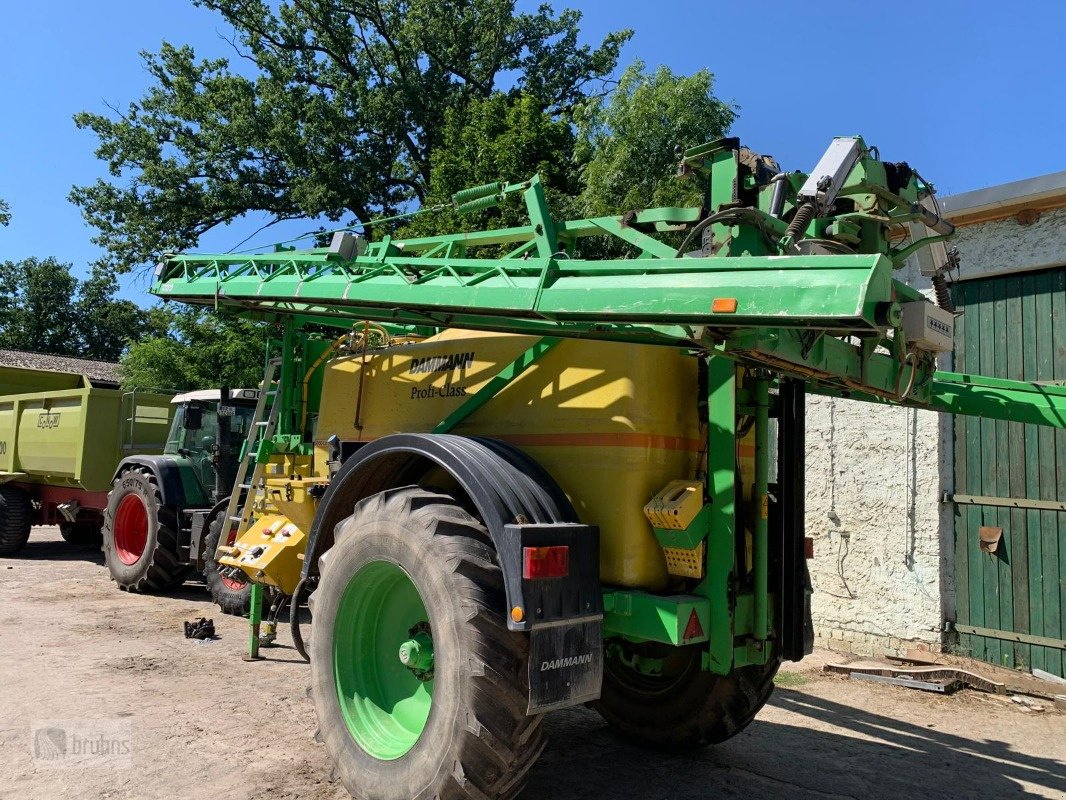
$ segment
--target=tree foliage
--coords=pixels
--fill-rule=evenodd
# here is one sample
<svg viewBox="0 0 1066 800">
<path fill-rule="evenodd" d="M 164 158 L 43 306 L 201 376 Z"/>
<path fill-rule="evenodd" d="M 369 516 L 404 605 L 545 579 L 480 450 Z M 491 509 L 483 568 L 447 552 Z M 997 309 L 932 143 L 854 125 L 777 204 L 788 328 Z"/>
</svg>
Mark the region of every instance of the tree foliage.
<svg viewBox="0 0 1066 800">
<path fill-rule="evenodd" d="M 123 386 L 180 390 L 215 388 L 225 385 L 235 388 L 256 387 L 262 381 L 265 347 L 270 331 L 266 325 L 193 307 L 181 307 L 176 310 L 166 307 L 153 309 L 157 333 L 132 345 L 122 359 Z"/>
<path fill-rule="evenodd" d="M 498 90 L 529 97 L 537 108 L 555 117 L 572 111 L 614 68 L 629 31 L 609 34 L 597 48 L 578 44 L 580 13 L 568 9 L 556 14 L 545 4 L 532 13 L 515 13 L 514 0 L 467 0 L 459 4 L 430 0 L 291 0 L 276 5 L 266 0 L 197 0 L 197 4 L 217 11 L 235 31 L 234 48 L 253 65 L 251 77 L 232 69 L 228 59 L 198 59 L 192 48 L 164 44 L 159 54 L 144 54 L 154 86 L 116 118 L 87 112 L 75 116 L 77 126 L 90 129 L 99 137 L 97 155 L 107 163 L 111 179 L 73 189 L 71 197 L 99 233 L 95 241 L 107 250 L 106 265 L 119 272 L 153 260 L 162 251 L 188 249 L 206 231 L 251 212 L 263 212 L 272 220 L 321 216 L 338 221 L 350 214 L 360 221 L 425 199 L 430 192 L 433 155 L 445 141 L 450 111 L 452 128 Z"/>
<path fill-rule="evenodd" d="M 649 74 L 639 60 L 624 71 L 617 87 L 604 97 L 592 97 L 577 105 L 567 118 L 560 118 L 541 108 L 534 97 L 499 93 L 471 104 L 465 114 L 447 113 L 440 147 L 433 153 L 428 206 L 444 203 L 459 189 L 502 179 L 518 180 L 539 173 L 546 184 L 548 204 L 556 217 L 596 217 L 661 205 L 702 205 L 705 187 L 693 181 L 677 181 L 677 150 L 725 136 L 735 116 L 735 109 L 714 97 L 712 73 L 704 69 L 690 76 L 677 75 L 664 66 Z M 403 236 L 424 236 L 460 230 L 525 224 L 527 218 L 522 203 L 509 202 L 498 208 L 462 217 L 449 209 L 417 217 L 399 233 Z M 596 242 L 600 253 L 623 257 L 625 250 L 616 243 Z"/>
<path fill-rule="evenodd" d="M 663 204 L 700 204 L 703 187 L 675 181 L 676 149 L 724 136 L 736 112 L 713 95 L 713 77 L 706 69 L 688 77 L 661 68 L 649 74 L 639 61 L 624 72 L 615 91 L 606 91 L 629 31 L 609 34 L 597 48 L 578 44 L 580 14 L 542 6 L 532 13 L 515 13 L 514 0 L 282 0 L 193 0 L 219 13 L 233 29 L 238 61 L 199 59 L 191 48 L 164 43 L 158 54 L 144 54 L 153 84 L 143 98 L 111 116 L 83 112 L 75 121 L 98 136 L 97 155 L 106 162 L 111 177 L 71 191 L 107 254 L 102 265 L 117 273 L 155 260 L 161 252 L 192 248 L 204 232 L 249 213 L 265 215 L 267 221 L 323 216 L 350 226 L 399 211 L 441 206 L 387 232 L 415 236 L 525 223 L 525 207 L 514 199 L 488 211 L 460 217 L 447 204 L 453 193 L 468 186 L 541 174 L 555 217 L 598 216 Z M 252 324 L 206 312 L 154 310 L 156 333 L 133 345 L 122 361 L 130 385 L 188 388 L 257 383 L 266 332 Z M 585 244 L 622 258 L 625 249 L 598 241 Z"/>
<path fill-rule="evenodd" d="M 10 217 L 11 219 L 9 204 L 4 200 L 0 198 L 0 226 L 7 226 L 10 222 Z"/>
<path fill-rule="evenodd" d="M 83 282 L 71 274 L 71 265 L 62 263 L 52 258 L 0 262 L 0 347 L 11 348 L 112 361 L 117 360 L 130 342 L 152 331 L 152 314 L 127 300 L 116 299 L 117 281 L 110 273 L 97 269 Z"/>
<path fill-rule="evenodd" d="M 446 114 L 441 143 L 431 158 L 430 188 L 424 206 L 447 205 L 451 196 L 461 189 L 501 180 L 520 180 L 539 173 L 544 181 L 549 204 L 555 214 L 568 217 L 576 211 L 575 201 L 582 189 L 579 173 L 574 167 L 575 134 L 571 125 L 543 110 L 535 97 L 525 94 L 514 96 L 498 93 L 490 97 L 472 102 L 463 113 L 451 110 Z M 525 224 L 528 218 L 521 203 L 509 202 L 495 209 L 464 215 L 456 214 L 450 207 L 413 218 L 400 233 L 402 237 L 425 236 L 467 229 L 501 227 Z"/>
<path fill-rule="evenodd" d="M 717 99 L 713 93 L 713 76 L 706 68 L 688 76 L 679 76 L 663 65 L 649 75 L 639 60 L 625 70 L 615 90 L 605 98 L 592 98 L 581 107 L 577 122 L 579 132 L 576 159 L 583 167 L 584 189 L 581 200 L 584 213 L 589 216 L 615 214 L 621 211 L 668 205 L 701 205 L 703 188 L 695 183 L 675 180 L 677 161 L 676 148 L 686 148 L 719 138 L 727 132 L 736 115 L 735 109 Z"/>
</svg>

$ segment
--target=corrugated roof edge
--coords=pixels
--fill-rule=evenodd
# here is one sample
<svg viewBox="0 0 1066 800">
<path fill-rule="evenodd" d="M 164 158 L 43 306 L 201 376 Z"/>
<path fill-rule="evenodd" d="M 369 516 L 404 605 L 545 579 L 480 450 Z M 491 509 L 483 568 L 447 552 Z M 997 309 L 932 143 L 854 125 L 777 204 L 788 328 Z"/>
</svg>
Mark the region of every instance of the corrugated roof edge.
<svg viewBox="0 0 1066 800">
<path fill-rule="evenodd" d="M 0 365 L 26 369 L 83 375 L 93 382 L 120 385 L 120 365 L 116 362 L 110 362 L 22 350 L 10 349 L 0 349 Z"/>
</svg>

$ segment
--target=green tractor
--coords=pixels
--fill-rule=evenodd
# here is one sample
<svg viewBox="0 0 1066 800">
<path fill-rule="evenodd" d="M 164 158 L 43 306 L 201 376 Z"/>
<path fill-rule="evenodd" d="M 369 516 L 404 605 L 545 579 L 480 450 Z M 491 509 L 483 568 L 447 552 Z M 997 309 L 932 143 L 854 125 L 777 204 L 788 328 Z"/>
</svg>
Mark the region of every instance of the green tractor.
<svg viewBox="0 0 1066 800">
<path fill-rule="evenodd" d="M 254 389 L 226 390 L 192 391 L 173 397 L 174 413 L 170 431 L 162 455 L 136 455 L 123 458 L 115 471 L 104 514 L 103 551 L 110 574 L 121 590 L 136 592 L 158 592 L 177 586 L 192 574 L 201 573 L 213 598 L 225 613 L 242 614 L 248 609 L 249 583 L 237 576 L 220 574 L 213 556 L 224 526 L 222 518 L 232 489 L 241 447 L 252 424 L 260 391 Z"/>
</svg>

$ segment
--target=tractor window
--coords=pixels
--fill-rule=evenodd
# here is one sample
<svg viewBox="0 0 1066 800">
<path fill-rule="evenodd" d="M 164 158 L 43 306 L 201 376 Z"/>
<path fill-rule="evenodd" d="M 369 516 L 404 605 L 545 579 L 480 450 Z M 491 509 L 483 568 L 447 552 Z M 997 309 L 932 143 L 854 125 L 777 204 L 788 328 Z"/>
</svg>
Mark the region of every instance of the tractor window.
<svg viewBox="0 0 1066 800">
<path fill-rule="evenodd" d="M 185 406 L 183 404 L 177 406 L 164 449 L 164 454 L 172 455 L 176 455 L 182 444 L 184 429 Z"/>
<path fill-rule="evenodd" d="M 231 436 L 236 443 L 236 447 L 240 447 L 247 435 L 251 425 L 255 410 L 255 405 L 250 405 L 235 404 L 235 413 L 231 420 Z"/>
</svg>

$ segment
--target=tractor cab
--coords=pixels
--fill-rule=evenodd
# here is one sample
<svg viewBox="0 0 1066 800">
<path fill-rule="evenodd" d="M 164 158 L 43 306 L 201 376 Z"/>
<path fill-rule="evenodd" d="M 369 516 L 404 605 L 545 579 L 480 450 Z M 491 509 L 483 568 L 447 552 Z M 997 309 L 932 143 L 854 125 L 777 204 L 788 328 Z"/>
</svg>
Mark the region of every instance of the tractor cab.
<svg viewBox="0 0 1066 800">
<path fill-rule="evenodd" d="M 229 465 L 229 471 L 233 471 L 239 459 L 240 449 L 251 425 L 260 391 L 254 389 L 232 390 L 228 401 L 222 403 L 220 390 L 213 389 L 189 392 L 177 395 L 170 401 L 176 407 L 163 455 L 177 456 L 188 461 L 204 495 L 208 494 L 216 483 L 215 465 L 220 462 Z M 229 458 L 222 461 L 216 456 L 223 447 L 229 450 Z M 228 431 L 224 421 L 220 432 L 220 418 L 228 421 Z M 227 475 L 223 483 L 228 485 L 232 476 Z"/>
</svg>

